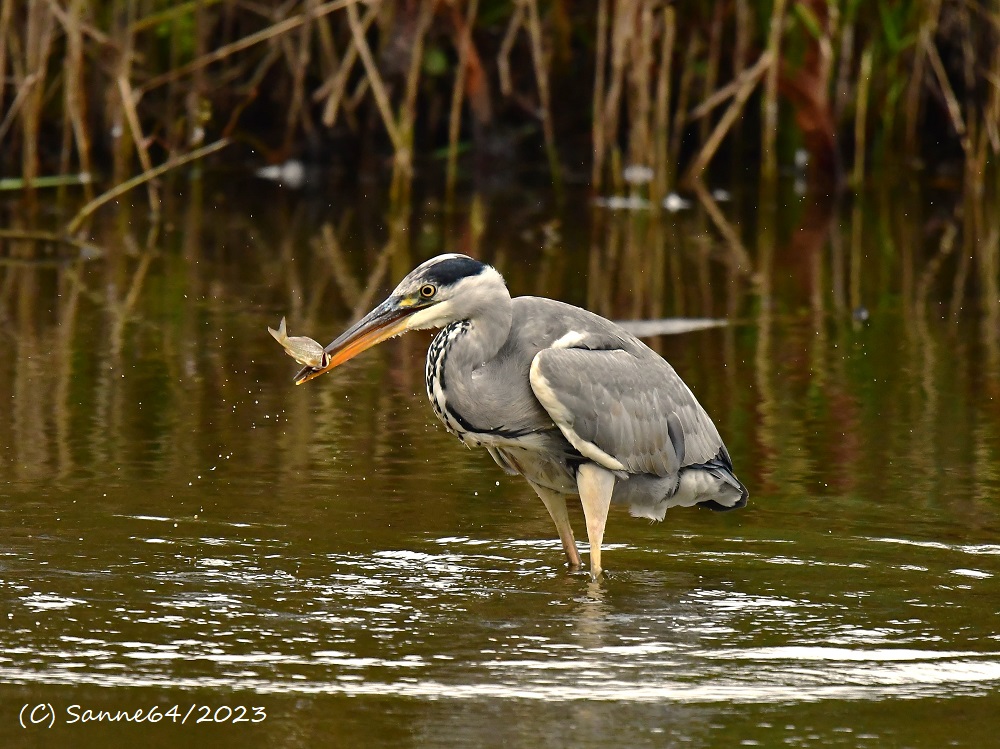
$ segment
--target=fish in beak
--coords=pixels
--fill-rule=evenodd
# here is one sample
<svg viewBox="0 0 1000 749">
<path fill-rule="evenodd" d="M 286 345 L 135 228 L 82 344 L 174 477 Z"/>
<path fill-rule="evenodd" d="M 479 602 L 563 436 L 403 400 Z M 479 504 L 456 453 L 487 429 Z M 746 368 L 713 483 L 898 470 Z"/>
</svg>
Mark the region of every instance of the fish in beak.
<svg viewBox="0 0 1000 749">
<path fill-rule="evenodd" d="M 308 337 L 291 337 L 287 335 L 286 321 L 284 316 L 277 330 L 267 327 L 268 331 L 283 348 L 287 354 L 306 367 L 312 369 L 322 368 L 327 362 L 328 358 L 321 344 Z"/>
<path fill-rule="evenodd" d="M 306 366 L 295 376 L 295 384 L 300 385 L 331 370 L 377 344 L 407 331 L 409 317 L 421 307 L 403 304 L 398 298 L 390 297 L 370 312 L 325 348 L 326 361 L 322 366 L 314 367 Z"/>
</svg>

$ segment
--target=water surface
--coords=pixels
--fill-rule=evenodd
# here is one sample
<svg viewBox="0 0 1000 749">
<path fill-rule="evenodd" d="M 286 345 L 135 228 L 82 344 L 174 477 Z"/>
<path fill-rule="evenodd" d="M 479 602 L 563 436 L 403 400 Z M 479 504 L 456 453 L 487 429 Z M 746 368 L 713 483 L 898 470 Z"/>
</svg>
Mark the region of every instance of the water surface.
<svg viewBox="0 0 1000 749">
<path fill-rule="evenodd" d="M 94 229 L 95 258 L 7 243 L 0 273 L 0 411 L 0 743 L 103 745 L 126 736 L 172 747 L 199 741 L 256 746 L 544 746 L 986 746 L 992 743 L 1000 682 L 998 484 L 1000 364 L 997 226 L 963 218 L 937 196 L 899 191 L 829 208 L 790 196 L 773 209 L 723 203 L 724 226 L 702 207 L 674 215 L 592 209 L 584 196 L 562 209 L 532 194 L 478 198 L 453 213 L 420 198 L 408 213 L 304 198 L 261 186 L 255 197 L 212 188 L 186 191 L 159 232 L 148 233 L 141 209 L 125 207 Z M 674 509 L 660 525 L 613 512 L 607 531 L 606 580 L 568 571 L 546 511 L 524 482 L 503 475 L 485 452 L 467 450 L 437 426 L 422 390 L 425 334 L 392 341 L 302 388 L 291 385 L 296 368 L 265 331 L 287 314 L 290 331 L 328 341 L 418 261 L 442 251 L 468 251 L 498 265 L 514 292 L 552 295 L 616 318 L 726 317 L 730 326 L 650 341 L 683 375 L 718 423 L 752 504 L 733 514 Z M 221 725 L 166 719 L 154 725 L 66 724 L 69 706 L 116 711 L 206 705 Z M 19 710 L 42 702 L 54 707 L 56 728 L 18 726 Z M 264 708 L 265 720 L 235 724 L 222 707 Z M 581 512 L 572 508 L 578 537 L 585 537 Z"/>
</svg>

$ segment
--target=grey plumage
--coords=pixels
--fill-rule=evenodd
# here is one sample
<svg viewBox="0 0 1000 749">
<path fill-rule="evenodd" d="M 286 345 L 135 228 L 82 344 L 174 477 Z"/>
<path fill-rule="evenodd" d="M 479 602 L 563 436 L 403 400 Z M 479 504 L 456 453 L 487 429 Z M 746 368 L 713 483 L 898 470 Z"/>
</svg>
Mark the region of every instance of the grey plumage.
<svg viewBox="0 0 1000 749">
<path fill-rule="evenodd" d="M 580 493 L 587 521 L 593 575 L 600 574 L 600 548 L 609 503 L 629 504 L 632 514 L 661 520 L 668 507 L 699 505 L 716 509 L 731 509 L 746 504 L 747 491 L 735 476 L 729 455 L 716 427 L 688 387 L 665 360 L 620 326 L 585 310 L 553 300 L 534 297 L 511 298 L 500 275 L 490 267 L 461 255 L 444 255 L 428 261 L 407 275 L 387 300 L 325 349 L 331 361 L 324 368 L 304 368 L 296 380 L 302 383 L 334 367 L 380 341 L 411 329 L 441 327 L 428 352 L 425 383 L 434 411 L 446 428 L 470 446 L 484 446 L 505 472 L 524 475 L 543 501 L 555 522 L 571 565 L 580 564 L 565 508 L 565 497 Z"/>
</svg>

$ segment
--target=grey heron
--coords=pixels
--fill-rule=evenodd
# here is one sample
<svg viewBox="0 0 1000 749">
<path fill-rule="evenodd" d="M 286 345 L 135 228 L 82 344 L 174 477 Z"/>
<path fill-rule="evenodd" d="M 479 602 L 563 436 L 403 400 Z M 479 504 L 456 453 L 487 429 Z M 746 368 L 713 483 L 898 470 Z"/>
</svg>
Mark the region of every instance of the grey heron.
<svg viewBox="0 0 1000 749">
<path fill-rule="evenodd" d="M 567 497 L 579 495 L 586 522 L 592 577 L 601 575 L 601 548 L 610 504 L 628 504 L 632 515 L 661 521 L 670 506 L 697 506 L 723 511 L 744 506 L 749 492 L 736 477 L 729 454 L 714 423 L 673 368 L 646 345 L 612 321 L 580 308 L 551 299 L 527 296 L 512 298 L 501 275 L 492 267 L 462 254 L 447 254 L 430 259 L 411 271 L 385 300 L 325 348 L 327 359 L 320 366 L 303 368 L 296 376 L 297 385 L 311 380 L 385 340 L 411 330 L 440 328 L 429 348 L 426 361 L 426 389 L 434 411 L 447 429 L 469 446 L 485 447 L 504 472 L 522 475 L 540 497 L 553 520 L 571 568 L 581 564 L 567 510 Z"/>
</svg>

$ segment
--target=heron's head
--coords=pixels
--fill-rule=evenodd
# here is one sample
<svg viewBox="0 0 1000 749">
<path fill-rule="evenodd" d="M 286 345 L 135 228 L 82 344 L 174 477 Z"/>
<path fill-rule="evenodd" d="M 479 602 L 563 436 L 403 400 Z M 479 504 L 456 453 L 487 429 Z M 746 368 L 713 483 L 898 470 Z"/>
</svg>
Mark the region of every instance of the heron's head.
<svg viewBox="0 0 1000 749">
<path fill-rule="evenodd" d="M 510 298 L 503 279 L 494 268 L 470 257 L 459 254 L 445 254 L 428 260 L 409 273 L 385 300 L 325 348 L 328 355 L 328 364 L 321 368 L 306 367 L 297 374 L 295 381 L 299 385 L 328 371 L 381 342 L 411 330 L 438 328 L 458 320 L 469 319 L 479 310 L 488 308 L 491 302 L 506 300 L 508 306 Z"/>
</svg>

